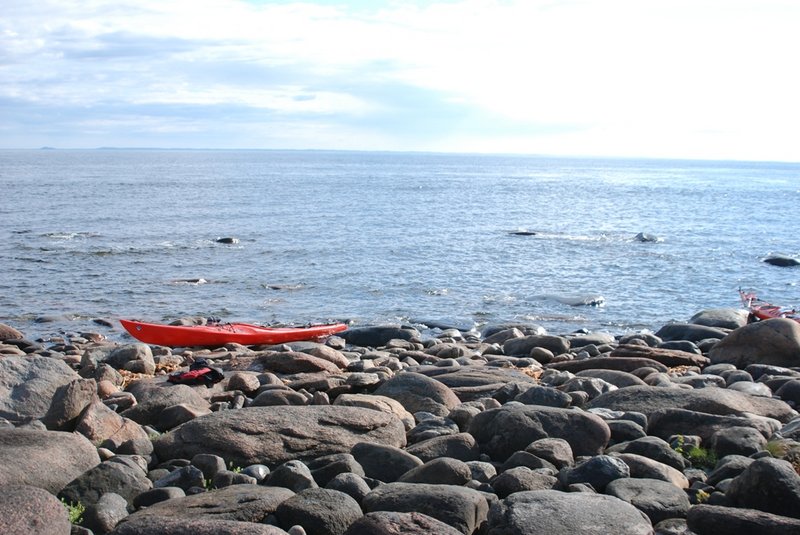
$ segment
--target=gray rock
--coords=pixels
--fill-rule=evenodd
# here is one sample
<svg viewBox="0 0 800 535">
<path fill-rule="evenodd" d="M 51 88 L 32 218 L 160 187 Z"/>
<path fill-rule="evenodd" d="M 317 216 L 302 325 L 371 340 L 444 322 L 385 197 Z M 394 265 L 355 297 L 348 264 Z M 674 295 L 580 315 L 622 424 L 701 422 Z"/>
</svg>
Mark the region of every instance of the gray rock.
<svg viewBox="0 0 800 535">
<path fill-rule="evenodd" d="M 58 497 L 68 502 L 79 503 L 88 506 L 97 503 L 105 493 L 115 493 L 119 495 L 132 505 L 134 498 L 140 493 L 152 488 L 152 484 L 142 469 L 125 463 L 108 460 L 85 472 L 70 482 L 58 493 Z"/>
<path fill-rule="evenodd" d="M 599 455 L 577 464 L 573 467 L 567 467 L 560 470 L 558 474 L 558 480 L 561 485 L 565 487 L 572 484 L 579 483 L 586 483 L 590 485 L 599 492 L 603 492 L 607 485 L 612 481 L 622 478 L 626 478 L 630 476 L 630 469 L 623 461 L 615 457 L 604 455 Z"/>
<path fill-rule="evenodd" d="M 293 374 L 322 372 L 334 374 L 341 371 L 337 365 L 325 359 L 304 353 L 290 351 L 284 352 L 268 351 L 256 355 L 252 360 L 248 368 L 249 371 L 264 372 L 272 372 L 278 374 Z"/>
<path fill-rule="evenodd" d="M 221 456 L 209 454 L 201 453 L 194 456 L 191 460 L 191 464 L 201 470 L 202 474 L 205 479 L 211 479 L 218 472 L 226 469 L 225 461 Z"/>
<path fill-rule="evenodd" d="M 0 342 L 4 342 L 10 340 L 19 340 L 24 339 L 24 334 L 20 331 L 10 326 L 0 322 Z"/>
<path fill-rule="evenodd" d="M 686 518 L 691 504 L 685 491 L 667 482 L 650 479 L 627 478 L 614 480 L 606 488 L 606 494 L 616 497 L 631 504 L 648 516 L 653 524 L 669 518 Z"/>
<path fill-rule="evenodd" d="M 394 339 L 405 340 L 419 340 L 420 334 L 416 329 L 397 327 L 399 326 L 370 326 L 372 327 L 352 328 L 338 335 L 350 344 L 363 347 L 379 347 L 384 346 L 390 341 Z"/>
<path fill-rule="evenodd" d="M 69 535 L 71 526 L 66 509 L 63 504 L 50 493 L 43 489 L 34 486 L 22 485 L 0 485 L 2 489 L 2 500 L 0 500 L 0 524 L 5 535 L 26 535 L 30 534 L 45 535 Z"/>
<path fill-rule="evenodd" d="M 155 371 L 155 363 L 152 351 L 149 345 L 140 343 L 122 345 L 116 348 L 111 351 L 104 360 L 105 363 L 110 365 L 116 369 L 124 369 L 131 372 L 152 375 Z"/>
<path fill-rule="evenodd" d="M 610 431 L 606 423 L 597 416 L 583 411 L 539 406 L 507 405 L 501 408 L 484 411 L 477 415 L 470 424 L 469 432 L 473 435 L 483 451 L 496 461 L 503 461 L 517 451 L 523 450 L 533 441 L 544 438 L 561 438 L 567 441 L 576 455 L 595 455 L 603 451 L 610 437 Z"/>
<path fill-rule="evenodd" d="M 708 445 L 720 458 L 732 454 L 747 456 L 754 454 L 765 449 L 768 440 L 758 431 L 751 427 L 730 427 L 717 430 L 711 436 Z"/>
<path fill-rule="evenodd" d="M 215 454 L 239 466 L 261 463 L 274 466 L 290 460 L 306 460 L 336 453 L 346 453 L 358 442 L 367 441 L 396 447 L 405 446 L 405 427 L 394 415 L 357 407 L 317 406 L 282 406 L 278 407 L 251 407 L 238 410 L 213 413 L 188 422 L 160 437 L 154 443 L 159 459 L 190 458 L 199 453 Z"/>
<path fill-rule="evenodd" d="M 275 512 L 280 504 L 295 494 L 287 488 L 256 485 L 234 485 L 228 487 L 160 502 L 131 514 L 121 525 L 132 523 L 147 518 L 165 522 L 172 520 L 187 523 L 192 520 L 220 520 L 253 523 L 263 523 Z"/>
<path fill-rule="evenodd" d="M 153 487 L 159 488 L 162 487 L 177 487 L 187 491 L 193 487 L 200 487 L 204 486 L 205 480 L 204 473 L 197 467 L 190 465 L 173 470 L 165 476 L 153 482 Z"/>
<path fill-rule="evenodd" d="M 739 507 L 749 508 L 784 516 L 800 518 L 800 476 L 789 462 L 782 460 L 770 458 L 762 458 L 754 461 L 739 475 L 733 480 L 726 495 Z"/>
<path fill-rule="evenodd" d="M 361 476 L 365 475 L 363 468 L 350 453 L 340 453 L 323 456 L 305 462 L 318 486 L 325 487 L 329 481 L 338 475 L 344 473 L 352 473 Z"/>
<path fill-rule="evenodd" d="M 711 338 L 722 339 L 729 333 L 725 330 L 694 323 L 673 323 L 665 325 L 658 330 L 654 335 L 666 342 L 671 341 L 687 341 L 696 342 L 702 340 Z"/>
<path fill-rule="evenodd" d="M 78 379 L 57 388 L 54 394 L 52 402 L 42 421 L 48 429 L 58 431 L 73 431 L 80 415 L 92 402 L 99 401 L 97 394 L 97 385 L 94 379 Z"/>
<path fill-rule="evenodd" d="M 134 508 L 139 509 L 145 507 L 149 507 L 157 503 L 186 496 L 185 490 L 177 487 L 162 487 L 160 488 L 154 488 L 140 493 L 134 498 L 133 503 Z"/>
<path fill-rule="evenodd" d="M 564 392 L 568 393 L 577 392 L 583 392 L 587 394 L 588 399 L 592 399 L 606 392 L 617 390 L 617 387 L 599 378 L 593 377 L 581 377 L 577 376 L 563 383 L 559 388 Z"/>
<path fill-rule="evenodd" d="M 638 424 L 632 421 L 626 420 L 610 420 L 606 422 L 611 432 L 611 437 L 610 444 L 617 444 L 633 440 L 647 436 L 645 430 Z"/>
<path fill-rule="evenodd" d="M 160 379 L 139 380 L 128 387 L 128 391 L 136 397 L 137 404 L 121 413 L 121 416 L 128 418 L 142 425 L 150 425 L 163 432 L 168 429 L 159 426 L 161 413 L 170 407 L 182 405 L 188 407 L 193 407 L 199 410 L 208 410 L 209 402 L 203 398 L 190 386 L 172 384 Z"/>
<path fill-rule="evenodd" d="M 530 335 L 520 338 L 513 338 L 506 341 L 503 345 L 503 350 L 506 355 L 528 357 L 534 348 L 544 348 L 556 355 L 568 352 L 570 345 L 568 340 L 562 337 L 549 335 Z"/>
<path fill-rule="evenodd" d="M 287 535 L 287 532 L 275 526 L 257 523 L 209 518 L 160 518 L 152 516 L 138 516 L 134 514 L 130 516 L 118 525 L 111 535 L 244 535 Z"/>
<path fill-rule="evenodd" d="M 389 397 L 401 403 L 406 410 L 412 413 L 423 411 L 439 416 L 446 416 L 450 411 L 461 403 L 457 396 L 444 384 L 419 373 L 405 372 L 395 376 L 381 385 L 373 394 Z"/>
<path fill-rule="evenodd" d="M 99 400 L 95 400 L 86 407 L 76 422 L 75 431 L 83 435 L 94 444 L 101 444 L 112 451 L 116 452 L 125 444 L 137 444 L 137 454 L 149 455 L 152 451 L 152 444 L 147 432 L 137 423 L 116 413 Z"/>
<path fill-rule="evenodd" d="M 741 474 L 754 460 L 754 459 L 737 455 L 729 455 L 718 461 L 715 467 L 707 476 L 706 483 L 715 487 L 721 481 L 734 478 Z"/>
<path fill-rule="evenodd" d="M 367 513 L 377 511 L 389 511 L 409 513 L 414 512 L 425 514 L 441 521 L 457 529 L 463 534 L 468 535 L 476 531 L 486 519 L 489 507 L 486 500 L 482 494 L 475 490 L 458 486 L 403 483 L 395 482 L 379 486 L 371 491 L 364 499 L 362 506 Z"/>
<path fill-rule="evenodd" d="M 464 461 L 478 460 L 480 453 L 480 449 L 474 437 L 468 433 L 457 433 L 449 435 L 435 437 L 407 446 L 406 451 L 425 462 L 441 457 L 450 457 Z"/>
<path fill-rule="evenodd" d="M 772 391 L 766 384 L 759 383 L 739 381 L 732 384 L 727 388 L 730 390 L 737 391 L 752 396 L 759 396 L 769 398 L 773 395 Z M 779 396 L 777 397 L 788 402 L 793 402 L 791 401 Z M 796 407 L 797 403 L 795 402 L 794 406 Z"/>
<path fill-rule="evenodd" d="M 360 506 L 351 496 L 336 490 L 315 488 L 302 491 L 294 496 L 287 499 L 278 506 L 276 513 L 280 526 L 287 530 L 295 525 L 302 526 L 308 535 L 341 535 L 358 519 L 363 515 Z"/>
<path fill-rule="evenodd" d="M 221 470 L 214 475 L 212 479 L 212 485 L 216 488 L 221 488 L 233 485 L 253 485 L 258 484 L 258 480 L 254 477 L 241 472 L 236 472 L 229 470 Z"/>
<path fill-rule="evenodd" d="M 668 465 L 678 470 L 682 470 L 686 468 L 687 464 L 683 456 L 672 448 L 669 443 L 662 439 L 655 436 L 647 436 L 607 448 L 607 452 L 638 454 Z"/>
<path fill-rule="evenodd" d="M 347 494 L 360 503 L 366 495 L 370 492 L 371 488 L 362 476 L 357 474 L 356 473 L 341 473 L 332 478 L 326 485 L 325 488 L 342 492 Z"/>
<path fill-rule="evenodd" d="M 397 481 L 403 474 L 414 468 L 422 465 L 423 461 L 406 451 L 395 446 L 362 442 L 354 445 L 350 452 L 363 469 L 366 476 L 385 482 Z"/>
<path fill-rule="evenodd" d="M 748 313 L 745 309 L 722 308 L 716 308 L 700 311 L 690 318 L 689 323 L 722 329 L 735 329 L 743 326 L 747 324 L 747 319 Z"/>
<path fill-rule="evenodd" d="M 563 408 L 569 407 L 573 399 L 564 392 L 553 387 L 536 385 L 517 395 L 513 400 L 528 405 L 536 405 Z"/>
<path fill-rule="evenodd" d="M 775 254 L 764 258 L 762 261 L 768 264 L 780 267 L 791 267 L 800 265 L 800 260 L 785 255 Z"/>
<path fill-rule="evenodd" d="M 545 438 L 536 440 L 527 446 L 524 451 L 532 454 L 551 463 L 558 469 L 574 465 L 574 459 L 573 452 L 570 444 L 566 440 L 559 438 Z"/>
<path fill-rule="evenodd" d="M 747 413 L 774 418 L 782 422 L 786 422 L 795 416 L 796 412 L 784 402 L 773 399 L 759 398 L 726 389 L 712 388 L 693 390 L 634 386 L 606 393 L 591 401 L 588 408 L 605 408 L 621 411 L 635 411 L 649 415 L 666 407 L 707 413 L 717 415 L 736 415 Z"/>
<path fill-rule="evenodd" d="M 270 473 L 266 480 L 266 484 L 270 486 L 283 487 L 290 489 L 295 492 L 299 492 L 304 490 L 318 487 L 307 465 L 298 460 L 292 460 L 282 464 Z"/>
<path fill-rule="evenodd" d="M 640 455 L 628 453 L 609 453 L 624 462 L 628 467 L 630 471 L 630 477 L 637 478 L 654 479 L 667 482 L 684 489 L 689 488 L 690 483 L 684 473 L 668 465 Z"/>
<path fill-rule="evenodd" d="M 452 435 L 459 433 L 458 425 L 453 421 L 448 418 L 442 417 L 434 416 L 420 421 L 417 425 L 407 432 L 406 436 L 409 443 L 414 443 L 436 437 Z"/>
<path fill-rule="evenodd" d="M 350 406 L 367 408 L 393 414 L 400 419 L 408 430 L 414 427 L 415 423 L 413 415 L 403 407 L 401 403 L 389 397 L 379 395 L 359 394 L 342 394 L 337 397 L 333 404 L 337 406 Z"/>
<path fill-rule="evenodd" d="M 288 387 L 271 387 L 260 392 L 253 400 L 250 404 L 251 407 L 262 407 L 288 405 L 301 406 L 308 404 L 308 398 Z"/>
<path fill-rule="evenodd" d="M 699 436 L 705 441 L 710 440 L 713 434 L 723 429 L 731 427 L 749 427 L 755 429 L 765 437 L 771 436 L 775 431 L 779 430 L 781 426 L 779 421 L 767 418 L 751 417 L 723 416 L 701 412 L 681 409 L 664 409 L 651 414 L 648 432 L 652 435 L 666 439 L 673 435 L 686 434 Z"/>
<path fill-rule="evenodd" d="M 499 498 L 504 498 L 517 492 L 536 490 L 545 490 L 555 488 L 558 483 L 558 479 L 556 477 L 538 472 L 523 466 L 520 466 L 503 471 L 490 480 L 490 485 Z"/>
<path fill-rule="evenodd" d="M 411 469 L 399 477 L 397 481 L 409 483 L 422 483 L 455 485 L 464 485 L 472 479 L 470 467 L 464 462 L 456 459 L 445 457 L 434 459 Z"/>
<path fill-rule="evenodd" d="M 128 516 L 128 503 L 123 497 L 115 493 L 106 493 L 94 504 L 87 506 L 83 514 L 83 518 L 81 525 L 91 530 L 94 534 L 99 535 L 112 531 L 121 520 Z"/>
<path fill-rule="evenodd" d="M 71 433 L 21 428 L 0 428 L 0 486 L 17 485 L 27 485 L 41 488 L 55 494 L 71 481 L 99 464 L 100 460 L 96 448 L 83 436 Z"/>
<path fill-rule="evenodd" d="M 548 364 L 546 368 L 562 371 L 568 371 L 572 373 L 578 373 L 585 370 L 601 369 L 608 370 L 614 370 L 626 372 L 632 372 L 640 368 L 649 367 L 661 372 L 667 372 L 669 367 L 650 358 L 642 358 L 630 356 L 602 356 L 591 358 L 565 361 Z"/>
<path fill-rule="evenodd" d="M 601 379 L 620 388 L 631 386 L 645 386 L 645 383 L 639 377 L 627 372 L 615 370 L 590 369 L 581 371 L 576 374 L 579 377 L 592 377 Z"/>
<path fill-rule="evenodd" d="M 735 330 L 717 344 L 709 353 L 712 363 L 731 363 L 742 369 L 751 364 L 764 364 L 776 366 L 791 367 L 800 365 L 800 323 L 788 319 L 776 318 L 752 323 Z"/>
<path fill-rule="evenodd" d="M 63 360 L 37 356 L 7 356 L 0 359 L 0 417 L 17 424 L 43 418 L 50 408 L 54 396 L 58 388 L 80 378 Z"/>
<path fill-rule="evenodd" d="M 508 497 L 498 506 L 492 508 L 489 515 L 487 535 L 522 535 L 544 533 L 551 535 L 574 535 L 578 533 L 585 535 L 652 535 L 653 531 L 651 523 L 646 516 L 630 504 L 611 496 L 581 492 L 568 493 L 552 490 L 517 492 Z"/>
<path fill-rule="evenodd" d="M 554 474 L 558 472 L 558 468 L 553 464 L 548 461 L 537 456 L 532 453 L 525 451 L 517 451 L 510 456 L 502 465 L 498 470 L 503 471 L 516 467 L 522 466 L 531 469 L 544 469 L 549 471 Z"/>
<path fill-rule="evenodd" d="M 795 535 L 800 532 L 800 520 L 793 518 L 767 513 L 751 509 L 705 505 L 695 505 L 690 509 L 687 519 L 689 529 L 697 535 Z"/>
<path fill-rule="evenodd" d="M 461 535 L 460 531 L 430 516 L 415 512 L 406 513 L 387 511 L 378 511 L 368 513 L 353 523 L 344 535 Z"/>
</svg>

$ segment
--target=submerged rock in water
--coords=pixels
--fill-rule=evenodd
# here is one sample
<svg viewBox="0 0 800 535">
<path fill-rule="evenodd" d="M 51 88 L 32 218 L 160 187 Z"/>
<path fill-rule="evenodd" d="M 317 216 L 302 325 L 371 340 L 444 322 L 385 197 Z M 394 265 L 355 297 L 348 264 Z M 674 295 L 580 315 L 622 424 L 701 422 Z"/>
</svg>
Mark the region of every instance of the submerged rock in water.
<svg viewBox="0 0 800 535">
<path fill-rule="evenodd" d="M 795 258 L 783 255 L 771 255 L 761 260 L 765 263 L 776 266 L 781 267 L 791 267 L 800 265 L 800 260 Z"/>
</svg>

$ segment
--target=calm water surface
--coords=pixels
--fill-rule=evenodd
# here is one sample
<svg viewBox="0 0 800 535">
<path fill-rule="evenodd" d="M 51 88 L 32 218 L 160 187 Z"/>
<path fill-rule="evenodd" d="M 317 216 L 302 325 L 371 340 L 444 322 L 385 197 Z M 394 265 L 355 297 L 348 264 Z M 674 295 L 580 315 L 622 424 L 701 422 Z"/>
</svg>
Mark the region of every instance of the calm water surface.
<svg viewBox="0 0 800 535">
<path fill-rule="evenodd" d="M 301 323 L 349 319 L 359 324 L 436 320 L 458 325 L 514 321 L 534 321 L 557 335 L 582 328 L 620 333 L 645 328 L 654 329 L 671 320 L 685 320 L 703 308 L 739 306 L 737 287 L 755 288 L 760 296 L 780 304 L 800 304 L 800 268 L 775 268 L 760 261 L 770 253 L 799 256 L 800 164 L 544 158 L 540 157 L 347 152 L 257 151 L 44 150 L 40 151 L 0 151 L 0 319 L 33 337 L 73 330 L 102 330 L 90 320 L 128 317 L 162 322 L 186 315 L 215 315 L 231 321 Z M 604 306 L 570 306 L 562 301 L 601 298 Z M 643 243 L 633 238 L 640 231 L 659 237 L 656 243 Z M 239 244 L 216 243 L 219 237 L 237 237 Z M 536 234 L 527 236 L 512 234 L 522 229 Z"/>
</svg>

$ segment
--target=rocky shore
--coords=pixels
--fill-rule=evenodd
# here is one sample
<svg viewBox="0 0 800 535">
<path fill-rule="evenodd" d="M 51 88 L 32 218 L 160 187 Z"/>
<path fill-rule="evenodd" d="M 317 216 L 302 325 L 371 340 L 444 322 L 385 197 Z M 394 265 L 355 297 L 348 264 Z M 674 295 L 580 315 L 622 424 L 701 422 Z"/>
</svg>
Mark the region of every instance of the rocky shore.
<svg viewBox="0 0 800 535">
<path fill-rule="evenodd" d="M 361 535 L 402 533 L 435 535 L 596 534 L 730 535 L 800 534 L 800 350 L 800 324 L 783 318 L 747 324 L 744 310 L 701 311 L 688 322 L 664 325 L 659 331 L 614 336 L 604 333 L 552 334 L 530 324 L 491 325 L 479 332 L 440 328 L 431 336 L 407 326 L 356 327 L 321 343 L 303 342 L 271 347 L 231 345 L 214 349 L 171 348 L 106 341 L 101 334 L 88 332 L 45 342 L 30 340 L 10 326 L 0 325 L 0 529 L 5 534 L 224 534 Z M 224 372 L 224 380 L 210 386 L 168 383 L 168 376 L 202 359 Z"/>
</svg>

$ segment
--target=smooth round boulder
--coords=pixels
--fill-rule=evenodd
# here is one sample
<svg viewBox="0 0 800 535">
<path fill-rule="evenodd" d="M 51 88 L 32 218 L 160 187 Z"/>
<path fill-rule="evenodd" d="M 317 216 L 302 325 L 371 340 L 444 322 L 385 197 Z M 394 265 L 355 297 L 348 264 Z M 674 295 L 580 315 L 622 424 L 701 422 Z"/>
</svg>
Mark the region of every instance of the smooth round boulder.
<svg viewBox="0 0 800 535">
<path fill-rule="evenodd" d="M 0 525 L 4 534 L 13 535 L 33 534 L 42 535 L 70 535 L 71 526 L 66 507 L 55 496 L 41 488 L 25 485 L 0 485 Z"/>
<path fill-rule="evenodd" d="M 0 359 L 0 417 L 16 424 L 43 418 L 50 408 L 54 396 L 58 388 L 80 378 L 76 372 L 60 359 L 37 356 L 6 356 Z"/>
<path fill-rule="evenodd" d="M 631 504 L 648 516 L 654 525 L 663 520 L 670 518 L 685 518 L 690 508 L 690 504 L 687 493 L 682 489 L 668 482 L 652 479 L 627 478 L 614 480 L 606 487 L 605 493 L 618 498 Z"/>
<path fill-rule="evenodd" d="M 538 533 L 544 533 L 550 535 L 574 535 L 578 533 L 585 535 L 652 535 L 653 529 L 650 520 L 632 505 L 615 497 L 585 492 L 566 493 L 554 490 L 540 490 L 517 492 L 508 497 L 496 507 L 492 507 L 488 518 L 487 535 L 524 535 Z"/>
<path fill-rule="evenodd" d="M 364 441 L 396 447 L 405 446 L 405 426 L 395 415 L 358 407 L 328 406 L 275 406 L 271 407 L 250 407 L 237 410 L 216 412 L 194 419 L 159 437 L 154 443 L 155 450 L 160 459 L 191 458 L 200 453 L 207 453 L 217 455 L 239 466 L 254 464 L 276 466 L 290 460 L 307 460 L 336 453 L 348 453 L 355 444 Z"/>
<path fill-rule="evenodd" d="M 800 323 L 785 318 L 776 318 L 751 323 L 733 331 L 712 348 L 709 354 L 712 363 L 731 363 L 742 369 L 751 364 L 762 364 L 785 367 L 800 366 Z"/>
<path fill-rule="evenodd" d="M 533 441 L 545 438 L 562 438 L 568 442 L 575 455 L 596 455 L 602 452 L 610 438 L 610 430 L 603 419 L 585 411 L 559 408 L 508 404 L 500 408 L 485 411 L 475 416 L 470 424 L 469 433 L 473 435 L 483 451 L 495 461 L 504 461 L 516 451 L 523 450 Z"/>
<path fill-rule="evenodd" d="M 743 472 L 732 481 L 726 495 L 738 506 L 795 518 L 800 518 L 800 476 L 789 462 L 783 460 L 771 458 L 762 458 L 754 461 L 745 468 Z"/>
<path fill-rule="evenodd" d="M 287 499 L 277 507 L 276 513 L 280 526 L 287 530 L 296 525 L 302 526 L 308 535 L 341 535 L 357 520 L 363 515 L 358 503 L 348 494 L 336 490 L 316 488 L 305 490 Z"/>
<path fill-rule="evenodd" d="M 368 513 L 353 523 L 344 535 L 464 535 L 460 531 L 430 516 L 421 513 L 413 512 L 408 513 L 388 511 L 378 511 Z"/>
<path fill-rule="evenodd" d="M 44 489 L 53 494 L 58 492 L 71 481 L 101 463 L 96 447 L 81 435 L 71 433 L 21 428 L 0 428 L 0 486 L 13 485 L 28 485 Z"/>
<path fill-rule="evenodd" d="M 413 372 L 405 372 L 397 375 L 382 384 L 373 394 L 387 397 L 398 401 L 409 413 L 428 412 L 437 416 L 447 416 L 452 409 L 458 406 L 461 402 L 451 389 L 441 382 L 421 374 Z"/>
</svg>

